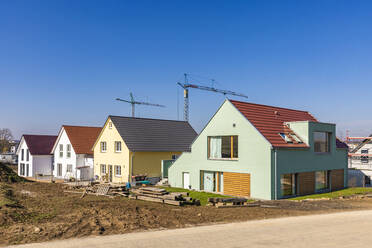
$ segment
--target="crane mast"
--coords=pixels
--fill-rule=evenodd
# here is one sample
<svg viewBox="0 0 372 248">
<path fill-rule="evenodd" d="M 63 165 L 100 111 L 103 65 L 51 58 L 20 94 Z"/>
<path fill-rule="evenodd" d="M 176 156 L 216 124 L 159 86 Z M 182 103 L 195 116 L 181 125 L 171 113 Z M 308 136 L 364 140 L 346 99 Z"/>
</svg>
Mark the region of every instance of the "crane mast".
<svg viewBox="0 0 372 248">
<path fill-rule="evenodd" d="M 189 88 L 197 89 L 202 90 L 209 91 L 217 93 L 220 93 L 224 95 L 230 95 L 237 96 L 245 98 L 249 97 L 243 94 L 228 90 L 217 89 L 217 88 L 205 86 L 194 84 L 190 84 L 187 75 L 189 75 L 185 73 L 184 76 L 184 83 L 177 82 L 178 85 L 184 89 L 184 114 L 183 112 L 184 121 L 189 121 Z"/>
</svg>

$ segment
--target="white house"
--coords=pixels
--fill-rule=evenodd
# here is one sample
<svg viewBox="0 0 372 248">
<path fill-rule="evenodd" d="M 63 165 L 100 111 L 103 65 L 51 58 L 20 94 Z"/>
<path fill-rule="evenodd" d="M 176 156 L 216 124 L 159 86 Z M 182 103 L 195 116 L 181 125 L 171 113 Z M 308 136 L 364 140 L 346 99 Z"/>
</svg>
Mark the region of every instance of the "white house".
<svg viewBox="0 0 372 248">
<path fill-rule="evenodd" d="M 26 177 L 36 177 L 37 174 L 44 175 L 51 175 L 52 171 L 53 157 L 50 153 L 57 136 L 43 135 L 23 135 L 20 141 L 20 143 L 17 149 L 18 161 L 18 175 Z"/>
<path fill-rule="evenodd" d="M 63 125 L 55 142 L 51 152 L 54 156 L 53 174 L 56 179 L 64 179 L 89 180 L 93 179 L 93 153 L 92 148 L 102 128 L 100 127 L 72 126 Z"/>
</svg>

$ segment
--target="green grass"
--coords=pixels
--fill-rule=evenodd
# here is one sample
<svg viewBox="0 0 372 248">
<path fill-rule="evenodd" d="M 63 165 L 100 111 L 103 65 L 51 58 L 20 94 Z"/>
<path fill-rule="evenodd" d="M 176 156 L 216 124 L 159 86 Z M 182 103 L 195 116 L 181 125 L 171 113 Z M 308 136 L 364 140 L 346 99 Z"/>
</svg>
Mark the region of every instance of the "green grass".
<svg viewBox="0 0 372 248">
<path fill-rule="evenodd" d="M 331 198 L 336 198 L 340 197 L 345 196 L 345 197 L 354 195 L 363 194 L 372 193 L 372 188 L 349 188 L 341 190 L 325 193 L 319 194 L 315 194 L 311 195 L 303 196 L 292 198 L 289 199 L 292 200 L 298 200 L 311 199 L 328 198 L 333 199 Z"/>
<path fill-rule="evenodd" d="M 164 189 L 165 189 L 169 192 L 189 192 L 189 196 L 193 198 L 193 199 L 197 199 L 200 200 L 201 205 L 204 206 L 208 203 L 208 198 L 216 197 L 225 198 L 231 198 L 231 196 L 229 196 L 217 194 L 205 192 L 193 191 L 181 188 L 165 187 L 160 187 Z"/>
</svg>

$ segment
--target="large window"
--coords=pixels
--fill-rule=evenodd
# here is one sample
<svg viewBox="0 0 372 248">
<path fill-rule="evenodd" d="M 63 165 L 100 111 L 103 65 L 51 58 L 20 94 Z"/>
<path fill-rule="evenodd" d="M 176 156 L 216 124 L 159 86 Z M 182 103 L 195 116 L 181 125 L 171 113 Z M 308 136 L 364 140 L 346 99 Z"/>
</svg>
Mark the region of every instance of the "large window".
<svg viewBox="0 0 372 248">
<path fill-rule="evenodd" d="M 115 152 L 121 152 L 122 150 L 121 145 L 121 141 L 115 141 Z"/>
<path fill-rule="evenodd" d="M 24 149 L 22 149 L 21 152 L 21 161 L 24 161 Z"/>
<path fill-rule="evenodd" d="M 66 172 L 72 172 L 72 164 L 67 164 L 67 167 Z"/>
<path fill-rule="evenodd" d="M 29 149 L 26 149 L 26 161 L 29 161 L 29 158 L 30 154 Z"/>
<path fill-rule="evenodd" d="M 213 137 L 208 137 L 208 158 L 213 159 L 233 159 L 238 158 L 238 136 L 215 136 Z"/>
<path fill-rule="evenodd" d="M 26 164 L 22 163 L 20 165 L 20 175 L 23 176 L 25 175 L 25 165 Z"/>
<path fill-rule="evenodd" d="M 326 132 L 314 132 L 314 151 L 320 153 L 326 153 L 330 152 L 330 133 Z"/>
<path fill-rule="evenodd" d="M 282 196 L 291 196 L 296 194 L 296 175 L 294 174 L 285 174 L 281 175 L 281 188 Z"/>
<path fill-rule="evenodd" d="M 361 152 L 361 162 L 364 163 L 368 163 L 369 161 L 368 152 L 369 154 L 369 149 L 362 149 Z"/>
<path fill-rule="evenodd" d="M 223 172 L 204 171 L 200 171 L 200 190 L 203 190 L 209 192 L 223 192 Z"/>
<path fill-rule="evenodd" d="M 107 143 L 105 142 L 100 142 L 100 148 L 101 152 L 106 152 L 107 150 Z"/>
<path fill-rule="evenodd" d="M 67 153 L 67 158 L 70 158 L 71 156 L 71 145 L 69 144 L 68 143 L 66 147 Z"/>
<path fill-rule="evenodd" d="M 328 171 L 316 171 L 315 175 L 316 177 L 316 191 L 322 191 L 328 189 Z"/>
<path fill-rule="evenodd" d="M 57 176 L 60 177 L 62 176 L 62 164 L 58 163 L 60 164 L 57 164 Z"/>
<path fill-rule="evenodd" d="M 60 144 L 59 147 L 59 157 L 63 157 L 63 144 Z"/>
</svg>

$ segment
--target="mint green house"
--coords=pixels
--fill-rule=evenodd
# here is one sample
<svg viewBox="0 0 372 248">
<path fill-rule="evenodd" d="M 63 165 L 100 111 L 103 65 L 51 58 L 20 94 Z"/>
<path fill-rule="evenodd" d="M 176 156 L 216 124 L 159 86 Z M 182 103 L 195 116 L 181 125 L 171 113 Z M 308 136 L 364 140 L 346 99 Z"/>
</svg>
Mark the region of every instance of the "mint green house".
<svg viewBox="0 0 372 248">
<path fill-rule="evenodd" d="M 191 151 L 182 154 L 169 169 L 169 184 L 173 187 L 181 187 L 210 192 L 219 192 L 227 195 L 248 197 L 262 199 L 276 199 L 341 189 L 347 186 L 347 146 L 335 137 L 335 124 L 324 123 L 318 122 L 309 112 L 229 100 L 225 101 L 192 144 Z"/>
</svg>

